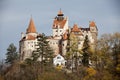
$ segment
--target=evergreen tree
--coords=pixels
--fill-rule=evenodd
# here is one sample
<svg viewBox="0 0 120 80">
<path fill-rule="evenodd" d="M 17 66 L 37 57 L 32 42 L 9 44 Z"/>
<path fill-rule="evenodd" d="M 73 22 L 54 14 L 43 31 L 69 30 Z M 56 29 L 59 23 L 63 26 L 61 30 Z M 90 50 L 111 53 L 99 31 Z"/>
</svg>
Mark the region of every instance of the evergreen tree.
<svg viewBox="0 0 120 80">
<path fill-rule="evenodd" d="M 12 42 L 7 49 L 6 57 L 5 61 L 6 63 L 10 63 L 10 64 L 14 63 L 15 60 L 18 60 L 18 52 L 16 51 L 17 49 Z"/>
<path fill-rule="evenodd" d="M 45 35 L 46 34 L 40 34 L 42 35 L 38 35 L 37 38 L 38 42 L 36 46 L 37 48 L 34 52 L 33 50 L 32 56 L 32 60 L 33 62 L 40 61 L 41 65 L 41 69 L 42 67 L 42 66 L 48 63 L 52 62 L 53 55 L 53 51 L 50 47 L 48 43 L 47 38 Z"/>
<path fill-rule="evenodd" d="M 90 49 L 89 42 L 88 35 L 86 35 L 85 38 L 83 45 L 82 52 L 83 50 L 83 57 L 82 61 L 83 65 L 88 67 L 89 65 L 89 56 L 90 58 L 89 49 Z"/>
</svg>

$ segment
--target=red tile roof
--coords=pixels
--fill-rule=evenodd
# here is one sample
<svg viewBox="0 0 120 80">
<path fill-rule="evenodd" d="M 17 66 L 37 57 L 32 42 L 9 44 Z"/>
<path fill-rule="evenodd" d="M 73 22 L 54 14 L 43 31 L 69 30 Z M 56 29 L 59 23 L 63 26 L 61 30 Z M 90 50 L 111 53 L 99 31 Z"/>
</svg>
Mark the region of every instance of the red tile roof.
<svg viewBox="0 0 120 80">
<path fill-rule="evenodd" d="M 64 33 L 63 36 L 63 40 L 66 40 L 68 38 L 67 33 Z"/>
<path fill-rule="evenodd" d="M 33 36 L 31 36 L 33 35 L 28 35 L 26 40 L 35 40 L 37 38 Z"/>
<path fill-rule="evenodd" d="M 65 20 L 60 21 L 59 22 L 56 18 L 53 23 L 53 28 L 58 28 L 58 25 L 61 26 L 59 28 L 64 28 L 64 26 L 67 20 L 63 19 Z"/>
<path fill-rule="evenodd" d="M 71 31 L 74 32 L 80 32 L 80 28 L 79 30 L 77 23 L 76 25 L 75 23 Z"/>
<path fill-rule="evenodd" d="M 33 19 L 31 18 L 29 25 L 27 29 L 26 33 L 36 33 L 36 30 Z"/>
<path fill-rule="evenodd" d="M 91 21 L 89 24 L 90 27 L 95 27 L 96 25 L 94 21 Z"/>
<path fill-rule="evenodd" d="M 20 41 L 31 40 L 35 40 L 37 38 L 31 35 L 26 36 L 28 37 L 24 37 L 19 41 L 22 42 Z"/>
</svg>

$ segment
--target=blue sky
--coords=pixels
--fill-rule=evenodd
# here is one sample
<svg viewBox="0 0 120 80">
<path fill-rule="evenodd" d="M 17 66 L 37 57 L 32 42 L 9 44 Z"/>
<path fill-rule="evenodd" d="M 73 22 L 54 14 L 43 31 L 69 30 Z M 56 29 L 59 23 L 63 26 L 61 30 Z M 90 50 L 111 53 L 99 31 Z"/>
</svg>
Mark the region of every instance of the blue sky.
<svg viewBox="0 0 120 80">
<path fill-rule="evenodd" d="M 99 36 L 105 33 L 109 33 L 120 32 L 119 30 L 120 26 L 120 7 L 119 9 L 120 0 L 0 0 L 0 59 L 1 59 L 5 58 L 6 50 L 8 47 L 10 43 L 14 43 L 17 47 L 19 50 L 19 41 L 21 37 L 21 32 L 26 32 L 26 28 L 28 27 L 29 21 L 32 15 L 37 31 L 37 32 L 41 33 L 45 33 L 47 35 L 51 35 L 52 33 L 52 23 L 54 18 L 57 14 L 60 9 L 61 8 L 65 16 L 67 16 L 69 19 L 69 25 L 72 26 L 76 23 L 77 24 L 82 27 L 88 27 L 89 23 L 89 21 L 95 21 L 97 26 L 99 30 Z"/>
</svg>

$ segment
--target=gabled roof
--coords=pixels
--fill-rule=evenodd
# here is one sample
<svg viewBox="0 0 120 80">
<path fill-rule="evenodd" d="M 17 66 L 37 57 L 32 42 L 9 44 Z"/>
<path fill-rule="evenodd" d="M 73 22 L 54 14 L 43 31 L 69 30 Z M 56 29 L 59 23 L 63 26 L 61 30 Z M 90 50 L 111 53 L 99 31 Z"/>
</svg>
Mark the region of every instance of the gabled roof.
<svg viewBox="0 0 120 80">
<path fill-rule="evenodd" d="M 53 28 L 58 28 L 59 25 L 59 28 L 64 28 L 64 26 L 67 20 L 65 19 L 61 21 L 58 21 L 56 18 L 53 23 Z"/>
<path fill-rule="evenodd" d="M 74 32 L 80 32 L 80 28 L 79 30 L 77 23 L 76 25 L 75 23 L 71 31 Z"/>
<path fill-rule="evenodd" d="M 36 30 L 33 19 L 31 17 L 29 25 L 26 31 L 26 33 L 36 33 Z"/>
<path fill-rule="evenodd" d="M 89 26 L 91 27 L 95 27 L 96 25 L 94 21 L 90 21 Z"/>
</svg>

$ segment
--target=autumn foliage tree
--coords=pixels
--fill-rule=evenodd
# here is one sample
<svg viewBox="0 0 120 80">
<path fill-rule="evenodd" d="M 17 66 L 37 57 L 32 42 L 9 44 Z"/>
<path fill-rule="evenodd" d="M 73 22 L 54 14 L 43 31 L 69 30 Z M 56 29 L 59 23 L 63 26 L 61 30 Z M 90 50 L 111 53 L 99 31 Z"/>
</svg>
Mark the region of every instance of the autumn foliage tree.
<svg viewBox="0 0 120 80">
<path fill-rule="evenodd" d="M 70 33 L 69 38 L 69 42 L 68 40 L 69 45 L 67 47 L 68 51 L 67 52 L 66 57 L 68 57 L 68 59 L 72 62 L 70 64 L 73 72 L 73 68 L 77 71 L 78 64 L 78 60 L 79 56 L 78 58 L 79 54 L 78 43 L 78 37 L 72 33 Z"/>
<path fill-rule="evenodd" d="M 49 69 L 45 70 L 44 68 L 42 74 L 41 71 L 41 62 L 38 62 L 38 60 L 39 56 L 43 55 L 43 59 L 40 61 L 44 61 L 42 63 L 42 65 L 45 69 L 46 65 L 46 63 L 48 63 L 51 58 L 50 58 L 52 53 L 51 49 L 47 46 L 45 45 L 43 40 L 46 40 L 43 35 L 39 36 L 40 38 L 39 42 L 40 41 L 38 45 L 39 45 L 37 50 L 33 52 L 32 58 L 29 58 L 31 59 L 27 61 L 31 62 L 32 60 L 32 64 L 20 63 L 21 62 L 13 63 L 15 64 L 11 67 L 9 67 L 7 71 L 4 75 L 0 76 L 1 80 L 3 77 L 3 80 L 59 80 L 57 79 L 64 80 L 120 80 L 120 33 L 116 33 L 112 34 L 103 34 L 99 39 L 97 43 L 97 45 L 93 54 L 94 54 L 93 59 L 95 63 L 95 65 L 89 66 L 89 60 L 91 60 L 91 55 L 89 42 L 88 38 L 86 37 L 83 45 L 83 61 L 82 59 L 83 65 L 77 66 L 78 67 L 77 71 L 72 73 L 68 73 L 63 70 L 57 70 L 52 67 L 51 68 L 48 64 Z M 78 52 L 80 51 L 78 50 L 77 49 L 77 40 L 73 34 L 74 39 L 71 38 L 73 42 L 68 46 L 69 50 L 69 53 L 67 54 L 68 59 L 71 59 L 75 63 L 77 59 L 75 56 L 77 51 Z M 87 54 L 89 53 L 90 55 L 84 55 L 84 54 L 88 53 Z M 45 48 L 42 50 L 43 52 L 42 54 L 41 50 L 42 48 Z M 51 54 L 47 55 L 49 52 L 51 52 Z M 45 43 L 49 43 L 47 42 L 45 41 Z M 44 47 L 43 45 L 44 43 Z M 45 39 L 42 39 L 43 38 Z"/>
</svg>

